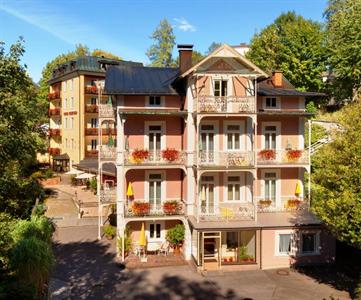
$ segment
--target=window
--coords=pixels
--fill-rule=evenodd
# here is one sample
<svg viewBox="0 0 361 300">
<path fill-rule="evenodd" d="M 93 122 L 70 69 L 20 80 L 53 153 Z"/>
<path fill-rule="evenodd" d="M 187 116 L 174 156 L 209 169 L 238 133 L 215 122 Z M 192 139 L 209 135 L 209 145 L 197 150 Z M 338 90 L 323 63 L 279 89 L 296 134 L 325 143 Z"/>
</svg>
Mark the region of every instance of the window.
<svg viewBox="0 0 361 300">
<path fill-rule="evenodd" d="M 265 126 L 264 136 L 265 138 L 265 149 L 276 149 L 276 145 L 277 127 L 275 126 Z"/>
<path fill-rule="evenodd" d="M 70 129 L 73 129 L 74 127 L 74 117 L 71 117 L 70 120 Z"/>
<path fill-rule="evenodd" d="M 97 98 L 96 97 L 92 97 L 91 100 L 91 105 L 97 105 Z"/>
<path fill-rule="evenodd" d="M 96 150 L 97 148 L 97 140 L 96 139 L 92 139 L 91 142 L 91 150 Z"/>
<path fill-rule="evenodd" d="M 71 148 L 74 149 L 75 149 L 75 145 L 73 137 L 71 140 Z"/>
<path fill-rule="evenodd" d="M 266 97 L 265 100 L 265 108 L 271 109 L 275 109 L 279 108 L 279 102 L 277 98 L 275 97 Z"/>
<path fill-rule="evenodd" d="M 240 201 L 241 199 L 241 189 L 240 176 L 229 176 L 227 179 L 228 182 L 227 187 L 227 200 L 230 201 Z"/>
<path fill-rule="evenodd" d="M 291 244 L 292 234 L 279 234 L 278 239 L 279 237 L 278 250 L 278 254 L 283 255 L 288 255 L 291 251 Z"/>
<path fill-rule="evenodd" d="M 68 129 L 68 119 L 66 116 L 64 119 L 64 129 Z"/>
<path fill-rule="evenodd" d="M 266 200 L 272 200 L 273 204 L 275 204 L 276 196 L 276 177 L 277 177 L 275 172 L 266 172 L 264 175 L 265 186 L 263 187 L 265 188 L 264 195 Z"/>
<path fill-rule="evenodd" d="M 70 104 L 70 109 L 74 109 L 74 97 L 71 97 Z"/>
<path fill-rule="evenodd" d="M 255 92 L 254 81 L 250 79 L 247 81 L 246 94 L 248 96 L 254 96 L 255 94 Z"/>
<path fill-rule="evenodd" d="M 158 238 L 162 237 L 161 236 L 161 225 L 160 223 L 156 223 L 154 224 L 150 224 L 149 231 L 149 235 L 151 239 Z"/>
<path fill-rule="evenodd" d="M 162 195 L 161 191 L 162 175 L 159 173 L 153 173 L 148 175 L 148 198 L 150 206 L 150 209 L 156 210 L 161 208 L 161 201 Z"/>
<path fill-rule="evenodd" d="M 227 150 L 240 150 L 241 147 L 240 142 L 241 134 L 241 130 L 240 125 L 228 125 L 226 129 L 227 135 Z"/>
<path fill-rule="evenodd" d="M 227 96 L 227 80 L 214 80 L 214 96 Z"/>
<path fill-rule="evenodd" d="M 97 128 L 98 126 L 98 119 L 96 118 L 91 118 L 91 128 Z"/>
<path fill-rule="evenodd" d="M 149 106 L 161 106 L 161 96 L 149 96 Z"/>
<path fill-rule="evenodd" d="M 318 234 L 314 233 L 302 233 L 301 240 L 301 249 L 303 254 L 313 254 L 317 252 L 318 251 L 317 246 L 318 242 L 317 240 Z"/>
<path fill-rule="evenodd" d="M 64 101 L 64 110 L 66 110 L 68 105 L 67 100 L 67 98 L 65 98 Z"/>
<path fill-rule="evenodd" d="M 65 148 L 68 148 L 69 147 L 68 140 L 66 137 L 65 142 Z"/>
</svg>

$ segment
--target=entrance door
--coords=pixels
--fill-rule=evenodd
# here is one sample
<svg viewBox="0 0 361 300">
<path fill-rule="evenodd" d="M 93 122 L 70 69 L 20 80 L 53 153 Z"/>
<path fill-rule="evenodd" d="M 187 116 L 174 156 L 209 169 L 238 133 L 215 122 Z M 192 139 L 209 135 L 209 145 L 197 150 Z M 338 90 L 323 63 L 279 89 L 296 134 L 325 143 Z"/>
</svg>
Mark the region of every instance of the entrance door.
<svg viewBox="0 0 361 300">
<path fill-rule="evenodd" d="M 161 147 L 162 125 L 150 125 L 148 129 L 149 134 L 149 142 L 148 146 L 149 152 L 149 158 L 151 161 L 155 161 L 160 159 Z"/>
<path fill-rule="evenodd" d="M 203 254 L 202 261 L 203 265 L 203 269 L 210 270 L 216 270 L 220 268 L 220 232 L 204 232 L 202 233 L 203 237 L 202 250 L 204 250 L 200 252 Z"/>
<path fill-rule="evenodd" d="M 213 163 L 214 161 L 214 138 L 215 130 L 214 125 L 201 125 L 201 142 L 200 140 L 201 146 L 201 162 L 204 163 Z"/>
<path fill-rule="evenodd" d="M 214 214 L 215 212 L 215 197 L 214 192 L 215 194 L 215 188 L 214 177 L 212 176 L 202 176 L 201 181 L 201 212 L 204 214 Z"/>
<path fill-rule="evenodd" d="M 149 221 L 151 222 L 147 222 L 147 251 L 157 251 L 164 240 L 165 236 L 164 227 L 164 221 L 153 221 L 155 222 Z"/>
</svg>

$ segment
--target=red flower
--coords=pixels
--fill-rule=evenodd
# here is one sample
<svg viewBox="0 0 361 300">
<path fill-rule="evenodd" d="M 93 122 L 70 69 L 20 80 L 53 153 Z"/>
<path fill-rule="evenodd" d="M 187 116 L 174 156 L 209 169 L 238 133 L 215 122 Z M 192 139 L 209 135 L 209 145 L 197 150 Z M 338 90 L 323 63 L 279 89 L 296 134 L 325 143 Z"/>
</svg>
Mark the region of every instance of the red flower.
<svg viewBox="0 0 361 300">
<path fill-rule="evenodd" d="M 178 159 L 179 157 L 179 151 L 173 148 L 168 148 L 162 151 L 162 155 L 163 159 L 167 160 L 168 161 L 172 162 Z"/>
<path fill-rule="evenodd" d="M 258 155 L 263 159 L 266 160 L 274 160 L 276 157 L 276 151 L 272 149 L 263 149 L 265 150 L 261 150 Z"/>
<path fill-rule="evenodd" d="M 299 159 L 302 155 L 303 151 L 301 150 L 296 150 L 288 149 L 286 154 L 289 161 L 290 160 L 295 160 Z"/>
</svg>

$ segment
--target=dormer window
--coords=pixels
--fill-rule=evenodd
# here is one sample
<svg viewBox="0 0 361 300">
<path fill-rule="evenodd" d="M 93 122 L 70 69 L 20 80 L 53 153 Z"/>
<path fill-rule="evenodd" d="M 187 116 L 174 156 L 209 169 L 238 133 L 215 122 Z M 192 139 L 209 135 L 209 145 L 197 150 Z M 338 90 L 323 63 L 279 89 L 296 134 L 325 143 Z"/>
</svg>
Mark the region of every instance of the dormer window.
<svg viewBox="0 0 361 300">
<path fill-rule="evenodd" d="M 227 80 L 214 80 L 214 96 L 218 97 L 221 96 L 227 96 Z"/>
<path fill-rule="evenodd" d="M 149 106 L 153 107 L 157 107 L 161 106 L 161 96 L 149 96 Z"/>
<path fill-rule="evenodd" d="M 276 97 L 266 97 L 264 101 L 264 108 L 267 109 L 279 109 L 280 107 L 279 99 Z"/>
</svg>

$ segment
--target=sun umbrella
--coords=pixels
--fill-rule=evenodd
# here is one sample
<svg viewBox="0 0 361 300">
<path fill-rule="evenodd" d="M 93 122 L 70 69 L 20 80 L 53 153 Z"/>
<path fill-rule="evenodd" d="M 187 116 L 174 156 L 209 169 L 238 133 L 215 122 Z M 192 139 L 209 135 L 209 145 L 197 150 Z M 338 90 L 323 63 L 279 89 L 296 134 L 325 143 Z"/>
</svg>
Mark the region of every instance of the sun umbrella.
<svg viewBox="0 0 361 300">
<path fill-rule="evenodd" d="M 78 175 L 84 173 L 83 171 L 75 169 L 72 168 L 72 169 L 64 174 L 69 175 Z"/>
<path fill-rule="evenodd" d="M 133 188 L 131 182 L 129 182 L 127 190 L 126 196 L 131 197 L 135 196 L 134 195 Z"/>
<path fill-rule="evenodd" d="M 299 182 L 297 182 L 295 190 L 295 195 L 300 195 L 301 193 L 301 187 Z"/>
<path fill-rule="evenodd" d="M 201 201 L 206 201 L 206 195 L 205 186 L 202 186 L 201 197 Z"/>
<path fill-rule="evenodd" d="M 145 248 L 146 244 L 146 239 L 144 225 L 144 221 L 142 224 L 139 240 L 139 246 L 144 246 Z"/>
<path fill-rule="evenodd" d="M 112 105 L 112 99 L 110 95 L 108 98 L 108 103 L 106 103 Z"/>
<path fill-rule="evenodd" d="M 113 147 L 114 145 L 114 141 L 112 135 L 110 135 L 108 141 L 108 145 L 109 147 Z"/>
<path fill-rule="evenodd" d="M 88 173 L 85 173 L 81 174 L 74 178 L 79 179 L 89 179 L 95 177 L 95 175 L 93 174 Z"/>
</svg>

